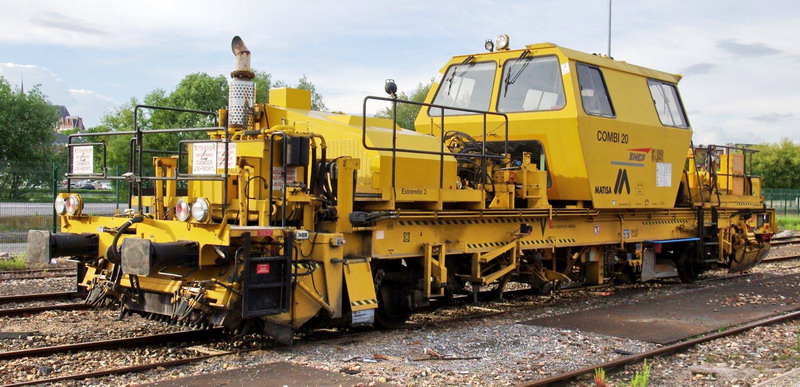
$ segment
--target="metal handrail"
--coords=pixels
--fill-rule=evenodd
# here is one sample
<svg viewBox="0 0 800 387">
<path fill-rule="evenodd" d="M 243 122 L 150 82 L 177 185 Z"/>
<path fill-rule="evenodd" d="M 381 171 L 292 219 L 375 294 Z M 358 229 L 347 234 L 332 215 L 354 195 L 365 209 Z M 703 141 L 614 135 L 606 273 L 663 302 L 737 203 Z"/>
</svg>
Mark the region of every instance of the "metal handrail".
<svg viewBox="0 0 800 387">
<path fill-rule="evenodd" d="M 504 154 L 508 154 L 508 132 L 509 122 L 507 114 L 487 111 L 470 109 L 420 102 L 373 96 L 366 96 L 362 108 L 362 145 L 366 150 L 385 151 L 392 151 L 392 190 L 396 198 L 396 152 L 436 155 L 440 156 L 439 167 L 439 188 L 443 189 L 443 169 L 445 156 L 460 156 L 477 157 L 481 159 L 482 175 L 486 173 L 485 159 L 500 159 L 504 156 L 486 155 L 487 116 L 490 115 L 503 117 L 505 129 Z M 397 148 L 397 103 L 440 109 L 440 135 L 441 143 L 439 152 L 404 148 Z M 468 113 L 481 114 L 483 118 L 483 137 L 481 154 L 477 156 L 476 154 L 444 152 L 445 118 L 445 110 L 453 110 Z M 369 100 L 392 102 L 392 147 L 385 147 L 371 146 L 367 144 L 367 104 Z"/>
<path fill-rule="evenodd" d="M 223 194 L 222 213 L 224 219 L 227 208 L 227 199 L 228 193 L 225 185 L 229 177 L 229 170 L 228 155 L 230 139 L 227 127 L 173 128 L 145 130 L 138 126 L 138 113 L 140 109 L 162 110 L 197 114 L 217 117 L 217 112 L 148 105 L 135 105 L 133 119 L 133 130 L 129 131 L 83 133 L 69 135 L 67 147 L 90 145 L 103 145 L 103 172 L 98 174 L 80 175 L 71 173 L 72 167 L 71 156 L 68 160 L 67 185 L 68 192 L 70 192 L 70 180 L 82 178 L 99 178 L 105 180 L 131 180 L 125 176 L 108 176 L 106 164 L 106 151 L 105 142 L 93 143 L 73 143 L 74 139 L 91 137 L 132 135 L 130 143 L 130 155 L 128 172 L 132 172 L 135 180 L 130 183 L 128 195 L 128 204 L 132 206 L 133 186 L 136 186 L 138 201 L 138 213 L 143 214 L 142 181 L 221 181 L 223 185 L 222 190 Z M 179 174 L 180 162 L 183 154 L 181 145 L 188 142 L 212 142 L 225 144 L 224 149 L 224 170 L 222 174 L 205 175 Z M 145 134 L 202 132 L 211 131 L 223 131 L 224 135 L 222 140 L 184 140 L 179 142 L 179 148 L 177 152 L 173 151 L 147 150 L 143 148 L 143 138 Z M 169 177 L 142 176 L 144 153 L 155 153 L 178 154 L 179 162 L 175 176 Z"/>
</svg>

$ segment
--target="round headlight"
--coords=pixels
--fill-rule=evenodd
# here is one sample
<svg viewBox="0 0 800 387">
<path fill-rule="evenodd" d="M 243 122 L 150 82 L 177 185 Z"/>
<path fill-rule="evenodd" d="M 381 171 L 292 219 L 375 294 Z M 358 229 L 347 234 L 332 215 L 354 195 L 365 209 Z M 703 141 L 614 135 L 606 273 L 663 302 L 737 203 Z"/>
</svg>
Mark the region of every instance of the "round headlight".
<svg viewBox="0 0 800 387">
<path fill-rule="evenodd" d="M 209 215 L 209 204 L 206 198 L 199 198 L 191 205 L 191 211 L 192 217 L 195 221 L 200 222 L 204 222 L 208 219 Z"/>
<path fill-rule="evenodd" d="M 494 49 L 494 44 L 492 40 L 490 39 L 489 39 L 485 41 L 485 46 L 484 46 L 487 51 L 492 52 Z"/>
<path fill-rule="evenodd" d="M 509 45 L 509 35 L 505 34 L 500 34 L 496 39 L 496 48 L 499 50 L 503 50 L 508 49 Z"/>
<path fill-rule="evenodd" d="M 175 207 L 175 216 L 178 220 L 183 221 L 187 221 L 191 213 L 190 207 L 188 203 L 182 199 L 179 199 Z"/>
<path fill-rule="evenodd" d="M 74 216 L 79 215 L 83 207 L 83 203 L 79 195 L 73 194 L 67 198 L 65 203 L 66 211 L 69 215 Z"/>
<path fill-rule="evenodd" d="M 54 203 L 54 208 L 57 214 L 62 215 L 66 214 L 66 204 L 64 198 L 61 196 L 57 196 Z"/>
</svg>

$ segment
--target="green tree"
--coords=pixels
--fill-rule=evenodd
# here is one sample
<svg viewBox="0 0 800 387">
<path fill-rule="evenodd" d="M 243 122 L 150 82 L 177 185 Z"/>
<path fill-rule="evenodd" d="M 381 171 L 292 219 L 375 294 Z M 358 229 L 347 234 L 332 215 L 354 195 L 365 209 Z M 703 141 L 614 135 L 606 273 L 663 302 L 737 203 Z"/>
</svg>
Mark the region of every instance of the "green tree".
<svg viewBox="0 0 800 387">
<path fill-rule="evenodd" d="M 227 107 L 228 91 L 228 79 L 223 75 L 214 77 L 204 73 L 194 73 L 186 76 L 176 85 L 175 89 L 169 92 L 162 89 L 156 89 L 146 94 L 141 103 L 146 105 L 181 108 L 216 112 L 218 109 Z M 137 115 L 137 124 L 142 130 L 174 128 L 209 127 L 218 125 L 213 116 L 154 109 L 140 109 Z M 101 119 L 101 124 L 88 130 L 95 132 L 108 132 L 129 131 L 133 129 L 133 114 L 135 106 L 139 103 L 137 99 L 132 99 L 108 113 Z M 92 140 L 105 141 L 108 147 L 108 164 L 111 170 L 128 171 L 130 136 L 104 136 Z M 205 138 L 205 132 L 192 132 L 188 133 L 153 133 L 144 135 L 144 148 L 150 150 L 178 151 L 178 142 L 182 140 Z M 273 87 L 287 87 L 284 81 L 273 81 L 269 73 L 256 70 L 256 101 L 260 103 L 268 102 L 269 90 Z M 321 95 L 316 92 L 315 85 L 304 76 L 300 79 L 297 87 L 312 91 L 312 108 L 322 111 L 326 108 Z M 150 169 L 150 165 L 145 163 L 145 168 Z"/>
<path fill-rule="evenodd" d="M 800 188 L 800 145 L 794 143 L 787 138 L 782 138 L 780 142 L 774 144 L 766 143 L 754 147 L 760 151 L 752 156 L 752 174 L 763 176 L 763 188 L 789 188 L 796 189 Z"/>
<path fill-rule="evenodd" d="M 417 105 L 398 103 L 397 106 L 397 122 L 398 126 L 407 129 L 416 130 L 414 123 L 421 107 Z M 398 95 L 398 100 L 408 100 L 416 102 L 423 102 L 429 91 L 432 83 L 423 84 L 419 83 L 415 90 L 409 96 L 402 92 Z M 377 112 L 375 117 L 392 119 L 393 114 L 391 105 Z"/>
<path fill-rule="evenodd" d="M 51 164 L 60 150 L 52 144 L 55 138 L 54 130 L 59 119 L 59 109 L 51 104 L 43 93 L 36 87 L 26 93 L 12 89 L 10 85 L 4 78 L 0 76 L 0 198 L 17 200 L 22 198 L 36 186 L 47 183 L 51 177 Z"/>
</svg>

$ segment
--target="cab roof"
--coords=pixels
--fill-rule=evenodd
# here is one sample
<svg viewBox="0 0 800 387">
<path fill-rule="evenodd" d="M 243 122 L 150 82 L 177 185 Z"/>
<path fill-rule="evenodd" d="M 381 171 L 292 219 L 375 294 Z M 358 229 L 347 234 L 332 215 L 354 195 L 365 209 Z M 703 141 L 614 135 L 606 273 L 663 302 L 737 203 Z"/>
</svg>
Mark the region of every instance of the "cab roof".
<svg viewBox="0 0 800 387">
<path fill-rule="evenodd" d="M 551 43 L 539 43 L 526 45 L 524 49 L 509 50 L 471 54 L 473 56 L 479 56 L 483 59 L 488 59 L 496 56 L 509 57 L 514 57 L 520 54 L 525 50 L 535 51 L 558 52 L 571 60 L 611 69 L 676 84 L 681 80 L 682 76 L 631 64 L 601 55 L 587 53 L 564 47 Z M 471 55 L 459 55 L 452 58 L 465 58 Z"/>
</svg>

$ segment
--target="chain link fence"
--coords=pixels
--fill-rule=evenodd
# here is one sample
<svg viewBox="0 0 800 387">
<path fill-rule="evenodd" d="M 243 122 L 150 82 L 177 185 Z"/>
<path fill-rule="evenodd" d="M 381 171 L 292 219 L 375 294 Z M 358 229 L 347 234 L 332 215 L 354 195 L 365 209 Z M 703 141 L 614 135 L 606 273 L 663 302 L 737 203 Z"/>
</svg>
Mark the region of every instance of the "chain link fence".
<svg viewBox="0 0 800 387">
<path fill-rule="evenodd" d="M 17 165 L 0 165 L 0 254 L 16 255 L 25 252 L 28 231 L 37 229 L 56 231 L 58 227 L 58 220 L 53 207 L 54 197 L 60 192 L 66 192 L 68 188 L 64 173 L 57 165 Z M 89 180 L 71 180 L 70 192 L 79 193 L 84 200 L 84 213 L 94 215 L 113 215 L 119 210 L 127 207 L 124 183 L 117 181 Z"/>
<path fill-rule="evenodd" d="M 774 188 L 770 189 L 763 189 L 762 192 L 764 196 L 767 208 L 776 208 L 777 215 L 786 217 L 787 216 L 791 216 L 795 217 L 800 216 L 800 189 L 791 189 Z"/>
</svg>

